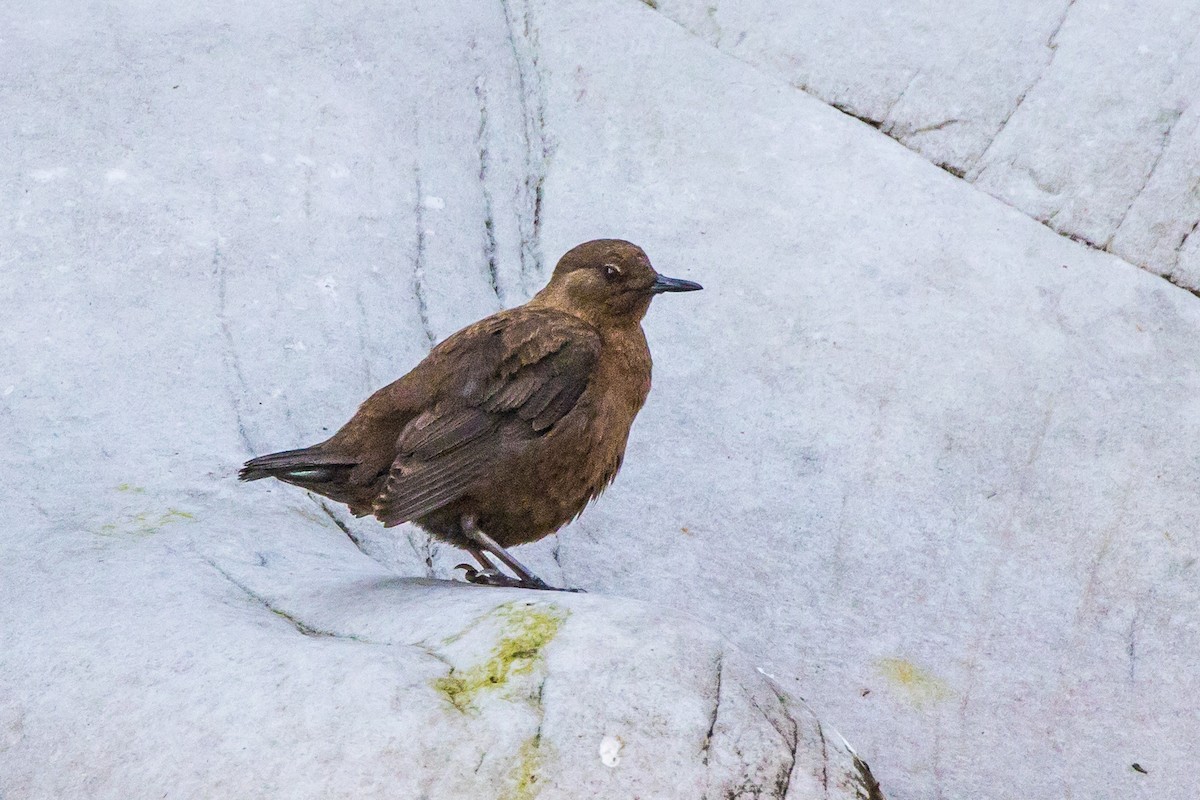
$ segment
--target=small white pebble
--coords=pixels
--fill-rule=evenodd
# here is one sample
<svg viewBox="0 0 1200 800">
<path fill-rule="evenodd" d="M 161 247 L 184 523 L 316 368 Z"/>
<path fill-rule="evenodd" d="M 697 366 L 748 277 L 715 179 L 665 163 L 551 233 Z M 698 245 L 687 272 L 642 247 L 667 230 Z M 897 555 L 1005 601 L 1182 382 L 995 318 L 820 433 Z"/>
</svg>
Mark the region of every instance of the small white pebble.
<svg viewBox="0 0 1200 800">
<path fill-rule="evenodd" d="M 115 183 L 125 181 L 128 177 L 128 173 L 124 170 L 118 168 L 114 168 L 107 171 L 105 175 L 106 181 L 110 183 Z"/>
<path fill-rule="evenodd" d="M 435 210 L 441 210 L 445 208 L 445 202 L 443 198 L 431 195 L 427 195 L 422 200 L 422 204 L 425 208 Z"/>
<path fill-rule="evenodd" d="M 9 385 L 4 391 L 2 395 L 6 397 L 12 394 L 15 390 L 15 385 Z"/>
<path fill-rule="evenodd" d="M 275 156 L 269 153 L 264 152 L 260 154 L 261 160 L 266 164 L 274 164 L 278 161 Z"/>
<path fill-rule="evenodd" d="M 623 742 L 619 737 L 611 735 L 606 735 L 602 740 L 599 747 L 599 752 L 602 763 L 609 767 L 616 767 L 620 762 L 620 752 L 623 747 Z"/>
</svg>

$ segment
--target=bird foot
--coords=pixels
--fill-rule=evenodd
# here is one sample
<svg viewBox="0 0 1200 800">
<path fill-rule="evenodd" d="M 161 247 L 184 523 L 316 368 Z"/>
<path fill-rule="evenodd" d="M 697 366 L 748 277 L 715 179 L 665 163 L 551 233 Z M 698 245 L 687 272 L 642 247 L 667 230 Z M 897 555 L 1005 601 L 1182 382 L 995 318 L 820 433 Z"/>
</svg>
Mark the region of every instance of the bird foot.
<svg viewBox="0 0 1200 800">
<path fill-rule="evenodd" d="M 458 564 L 455 568 L 464 570 L 464 576 L 467 582 L 478 585 L 482 585 L 550 591 L 558 591 L 578 593 L 585 590 L 563 588 L 551 586 L 535 576 L 530 580 L 519 579 L 508 575 L 495 568 L 479 569 L 467 564 Z"/>
</svg>

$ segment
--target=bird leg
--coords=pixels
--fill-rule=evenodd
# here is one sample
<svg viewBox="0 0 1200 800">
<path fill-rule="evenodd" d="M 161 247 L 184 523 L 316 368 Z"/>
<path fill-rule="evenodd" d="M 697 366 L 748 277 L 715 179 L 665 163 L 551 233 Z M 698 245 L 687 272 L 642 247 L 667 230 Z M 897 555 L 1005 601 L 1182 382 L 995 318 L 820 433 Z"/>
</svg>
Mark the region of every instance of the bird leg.
<svg viewBox="0 0 1200 800">
<path fill-rule="evenodd" d="M 479 584 L 543 590 L 572 591 L 551 586 L 539 578 L 510 554 L 491 537 L 478 528 L 473 517 L 465 516 L 461 521 L 462 534 L 475 546 L 467 546 L 468 551 L 483 565 L 484 569 L 476 570 L 467 565 L 458 565 L 466 570 L 466 579 L 470 582 Z M 500 571 L 488 557 L 488 553 L 496 557 L 518 577 L 511 578 Z"/>
<path fill-rule="evenodd" d="M 468 542 L 464 547 L 478 562 L 483 568 L 478 569 L 469 564 L 463 563 L 456 565 L 456 569 L 464 570 L 466 580 L 472 583 L 484 585 L 508 585 L 514 580 L 502 572 L 488 556 L 487 552 Z"/>
</svg>

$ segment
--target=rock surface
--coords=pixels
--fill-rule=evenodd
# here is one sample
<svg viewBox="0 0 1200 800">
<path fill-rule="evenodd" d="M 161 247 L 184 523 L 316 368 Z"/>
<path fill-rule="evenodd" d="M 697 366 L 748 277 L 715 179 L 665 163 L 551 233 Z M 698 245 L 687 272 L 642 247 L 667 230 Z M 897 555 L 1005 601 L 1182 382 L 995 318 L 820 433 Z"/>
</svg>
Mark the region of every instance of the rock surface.
<svg viewBox="0 0 1200 800">
<path fill-rule="evenodd" d="M 1200 300 L 1115 257 L 1071 242 L 823 103 L 710 46 L 641 2 L 502 3 L 472 8 L 384 6 L 365 2 L 248 5 L 219 0 L 165 7 L 112 2 L 15 4 L 2 9 L 4 92 L 0 362 L 0 509 L 8 523 L 0 566 L 0 698 L 0 771 L 4 797 L 119 796 L 186 763 L 179 785 L 291 796 L 310 784 L 357 795 L 401 780 L 430 794 L 481 769 L 497 796 L 523 781 L 513 765 L 560 757 L 520 750 L 537 728 L 539 677 L 577 669 L 592 626 L 651 636 L 636 662 L 678 691 L 679 706 L 658 707 L 693 783 L 742 775 L 771 794 L 789 758 L 782 707 L 718 715 L 706 768 L 702 765 L 720 635 L 748 654 L 728 661 L 760 706 L 775 697 L 758 664 L 852 740 L 891 797 L 1159 797 L 1196 795 L 1199 518 Z M 410 368 L 436 339 L 537 289 L 563 249 L 602 234 L 641 242 L 664 273 L 701 280 L 706 292 L 658 300 L 647 322 L 656 380 L 616 485 L 572 527 L 519 553 L 548 579 L 589 589 L 587 598 L 536 598 L 568 610 L 548 644 L 507 674 L 513 690 L 461 703 L 502 641 L 515 594 L 402 580 L 448 577 L 461 556 L 408 529 L 383 530 L 281 485 L 236 486 L 231 476 L 247 455 L 309 443 L 346 419 L 366 393 Z M 573 677 L 545 714 L 604 707 L 604 727 L 562 720 L 554 751 L 585 753 L 597 781 L 641 759 L 647 696 L 604 705 Z M 488 733 L 438 749 L 412 727 L 435 713 Z M 802 798 L 820 761 L 807 749 L 788 792 Z M 629 645 L 613 633 L 584 663 Z M 443 641 L 485 617 L 459 650 Z M 857 780 L 837 747 L 830 773 Z M 799 705 L 786 714 L 807 732 L 818 730 Z"/>
<path fill-rule="evenodd" d="M 794 5 L 765 0 L 718 4 L 707 0 L 656 0 L 647 3 L 708 43 L 858 117 L 936 163 L 1066 235 L 1117 254 L 1193 290 L 1200 290 L 1200 242 L 1189 238 L 1200 220 L 1200 39 L 1200 6 L 1187 0 L 1108 2 L 1104 0 L 1023 0 L 1002 4 L 977 0 L 949 5 L 908 0 L 882 5 L 864 0 L 823 0 Z"/>
<path fill-rule="evenodd" d="M 869 771 L 839 738 L 749 660 L 695 620 L 612 597 L 502 590 L 392 575 L 366 559 L 344 538 L 311 528 L 292 536 L 275 536 L 268 549 L 237 553 L 235 548 L 192 549 L 184 536 L 156 532 L 93 543 L 87 533 L 33 540 L 18 554 L 25 574 L 5 574 L 0 687 L 9 700 L 0 710 L 0 773 L 6 798 L 45 797 L 386 797 L 530 799 L 664 797 L 879 798 Z M 71 590 L 53 598 L 44 591 L 49 581 Z"/>
</svg>

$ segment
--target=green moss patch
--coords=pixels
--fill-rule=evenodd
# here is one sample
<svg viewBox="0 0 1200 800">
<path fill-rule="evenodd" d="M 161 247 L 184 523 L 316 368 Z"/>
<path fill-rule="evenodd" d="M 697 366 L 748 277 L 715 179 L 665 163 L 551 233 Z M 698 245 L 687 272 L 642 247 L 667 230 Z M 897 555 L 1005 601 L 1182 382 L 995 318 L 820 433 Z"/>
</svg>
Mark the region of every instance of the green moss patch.
<svg viewBox="0 0 1200 800">
<path fill-rule="evenodd" d="M 192 513 L 169 507 L 165 512 L 144 512 L 128 515 L 118 522 L 105 524 L 100 527 L 98 534 L 107 536 L 124 535 L 147 536 L 156 533 L 165 526 L 176 523 L 193 521 L 197 518 Z"/>
<path fill-rule="evenodd" d="M 508 776 L 509 781 L 498 800 L 533 800 L 538 794 L 541 788 L 539 781 L 542 764 L 540 736 L 535 735 L 524 742 L 518 752 L 516 761 Z"/>
<path fill-rule="evenodd" d="M 493 610 L 479 622 L 490 618 L 498 620 L 501 627 L 501 635 L 487 660 L 466 669 L 452 669 L 450 673 L 433 681 L 433 687 L 460 711 L 466 712 L 472 708 L 480 691 L 499 689 L 507 685 L 511 676 L 530 673 L 542 659 L 542 650 L 557 634 L 570 612 L 552 605 L 543 606 L 520 603 L 507 603 Z"/>
</svg>

